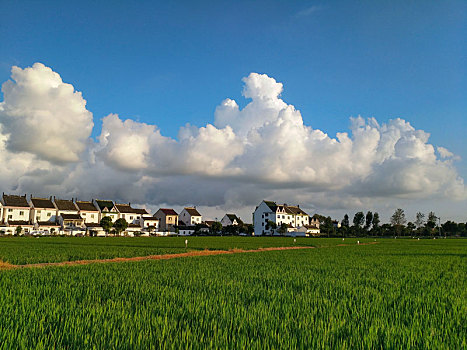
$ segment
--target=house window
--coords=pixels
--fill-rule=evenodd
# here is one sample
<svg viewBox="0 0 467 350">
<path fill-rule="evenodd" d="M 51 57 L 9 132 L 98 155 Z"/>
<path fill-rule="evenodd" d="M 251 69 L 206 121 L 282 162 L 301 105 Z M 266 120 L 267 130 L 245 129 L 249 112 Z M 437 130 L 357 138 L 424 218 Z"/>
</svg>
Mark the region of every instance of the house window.
<svg viewBox="0 0 467 350">
<path fill-rule="evenodd" d="M 50 212 L 46 214 L 48 215 L 46 216 L 51 217 L 51 213 Z"/>
<path fill-rule="evenodd" d="M 12 212 L 14 210 L 12 209 L 8 209 L 8 212 Z"/>
<path fill-rule="evenodd" d="M 20 211 L 19 214 L 21 216 L 25 215 L 24 214 L 24 211 Z"/>
<path fill-rule="evenodd" d="M 91 214 L 90 217 L 93 218 L 94 218 L 94 214 Z"/>
<path fill-rule="evenodd" d="M 12 219 L 12 215 L 8 215 L 8 219 L 11 220 Z"/>
</svg>

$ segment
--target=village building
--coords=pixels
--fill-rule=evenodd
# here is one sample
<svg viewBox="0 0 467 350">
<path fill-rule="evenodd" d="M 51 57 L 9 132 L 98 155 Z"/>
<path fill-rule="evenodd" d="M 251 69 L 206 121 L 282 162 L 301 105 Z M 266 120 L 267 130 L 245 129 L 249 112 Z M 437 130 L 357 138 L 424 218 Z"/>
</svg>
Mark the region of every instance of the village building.
<svg viewBox="0 0 467 350">
<path fill-rule="evenodd" d="M 125 219 L 128 224 L 139 224 L 139 219 L 141 215 L 142 214 L 138 214 L 138 211 L 134 208 L 131 207 L 130 203 L 126 204 L 114 204 L 117 209 L 119 213 L 119 218 Z"/>
<path fill-rule="evenodd" d="M 2 197 L 0 201 L 2 205 L 2 221 L 1 219 L 2 226 L 0 230 L 6 234 L 16 234 L 16 227 L 21 227 L 21 234 L 29 234 L 33 229 L 33 225 L 30 220 L 30 206 L 27 200 L 26 195 L 22 196 L 16 195 L 7 195 L 3 193 Z"/>
<path fill-rule="evenodd" d="M 72 200 L 68 200 L 58 199 L 54 197 L 53 202 L 57 210 L 57 222 L 60 224 L 62 232 L 68 235 L 85 235 L 84 219 L 79 215 L 79 211 L 77 206 Z"/>
<path fill-rule="evenodd" d="M 51 198 L 39 198 L 31 196 L 30 201 L 30 221 L 33 223 L 37 223 L 48 222 L 48 223 L 57 221 L 57 210 Z"/>
<path fill-rule="evenodd" d="M 170 231 L 175 232 L 176 226 L 178 226 L 179 222 L 178 221 L 178 215 L 176 211 L 172 209 L 168 208 L 160 208 L 153 216 L 158 219 L 160 220 L 159 225 L 159 230 L 162 231 Z"/>
<path fill-rule="evenodd" d="M 160 221 L 158 218 L 151 216 L 142 215 L 140 219 L 139 218 L 140 227 L 143 231 L 147 232 L 150 234 L 154 232 L 154 233 L 159 231 Z"/>
<path fill-rule="evenodd" d="M 107 216 L 111 218 L 112 222 L 115 222 L 119 217 L 119 213 L 116 207 L 115 206 L 113 201 L 109 200 L 94 200 L 93 198 L 93 202 L 96 207 L 99 211 L 99 222 L 101 221 L 103 217 Z"/>
<path fill-rule="evenodd" d="M 221 221 L 220 221 L 223 227 L 230 226 L 241 226 L 243 225 L 243 221 L 238 217 L 234 214 L 225 214 Z"/>
<path fill-rule="evenodd" d="M 183 222 L 186 226 L 191 226 L 202 223 L 202 218 L 201 214 L 197 211 L 196 207 L 185 207 L 182 211 L 179 216 L 179 221 Z"/>
<path fill-rule="evenodd" d="M 30 222 L 34 225 L 34 229 L 33 234 L 45 235 L 52 234 L 58 234 L 60 230 L 60 225 L 57 221 L 57 210 L 51 198 L 39 198 L 31 196 L 30 201 Z"/>
<path fill-rule="evenodd" d="M 267 201 L 263 200 L 256 208 L 253 214 L 254 234 L 257 235 L 271 235 L 278 234 L 278 228 L 283 224 L 285 224 L 287 228 L 284 234 L 288 235 L 292 235 L 293 232 L 297 232 L 299 228 L 306 233 L 306 227 L 310 225 L 309 215 L 302 210 L 299 206 L 290 206 L 286 204 L 277 204 L 272 201 Z M 268 223 L 272 222 L 277 227 L 275 229 Z"/>
<path fill-rule="evenodd" d="M 80 215 L 83 219 L 85 224 L 91 223 L 94 224 L 99 224 L 99 211 L 94 204 L 90 201 L 77 201 L 76 199 L 75 203 L 78 209 L 79 216 Z"/>
</svg>

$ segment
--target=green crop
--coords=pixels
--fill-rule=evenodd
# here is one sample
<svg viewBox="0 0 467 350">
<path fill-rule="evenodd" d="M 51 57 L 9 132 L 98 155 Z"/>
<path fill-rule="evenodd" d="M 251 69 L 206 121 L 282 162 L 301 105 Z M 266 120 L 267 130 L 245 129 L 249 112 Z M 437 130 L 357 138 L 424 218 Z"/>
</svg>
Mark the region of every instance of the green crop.
<svg viewBox="0 0 467 350">
<path fill-rule="evenodd" d="M 467 240 L 383 240 L 377 245 L 335 246 L 343 242 L 328 240 L 325 248 L 175 259 L 171 260 L 7 270 L 0 271 L 0 348 L 48 349 L 53 348 L 81 349 L 102 348 L 146 349 L 159 348 L 263 348 L 424 349 L 465 349 L 467 329 Z"/>
</svg>

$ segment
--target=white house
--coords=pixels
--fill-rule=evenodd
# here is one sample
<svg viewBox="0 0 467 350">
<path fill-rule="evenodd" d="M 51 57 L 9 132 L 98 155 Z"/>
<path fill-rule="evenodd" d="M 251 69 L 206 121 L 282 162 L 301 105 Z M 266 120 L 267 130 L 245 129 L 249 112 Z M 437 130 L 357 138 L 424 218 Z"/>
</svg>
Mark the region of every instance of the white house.
<svg viewBox="0 0 467 350">
<path fill-rule="evenodd" d="M 17 227 L 21 227 L 23 234 L 28 234 L 33 230 L 33 226 L 30 220 L 30 206 L 26 198 L 26 195 L 22 196 L 14 195 L 7 195 L 3 193 L 2 197 L 0 201 L 2 205 L 3 209 L 2 218 L 2 223 L 3 227 L 2 230 L 7 234 L 14 234 Z"/>
<path fill-rule="evenodd" d="M 51 198 L 39 198 L 31 196 L 30 201 L 30 221 L 35 224 L 36 223 L 49 223 L 57 221 L 57 210 Z"/>
<path fill-rule="evenodd" d="M 26 195 L 22 196 L 14 195 L 7 195 L 3 193 L 2 197 L 1 202 L 3 206 L 3 216 L 2 220 L 6 223 L 16 221 L 29 222 L 30 218 L 30 206 L 26 198 Z"/>
<path fill-rule="evenodd" d="M 84 220 L 85 224 L 99 224 L 99 211 L 93 203 L 89 201 L 77 201 L 76 199 L 75 203 L 78 209 L 79 213 L 79 214 Z"/>
<path fill-rule="evenodd" d="M 73 200 L 68 200 L 58 199 L 54 197 L 53 202 L 57 210 L 57 221 L 60 225 L 65 234 L 70 235 L 85 235 L 84 219 L 79 215 L 79 210 Z"/>
<path fill-rule="evenodd" d="M 223 227 L 230 226 L 239 226 L 243 225 L 243 221 L 234 214 L 225 214 L 221 221 L 220 221 Z"/>
<path fill-rule="evenodd" d="M 179 216 L 179 220 L 183 222 L 185 225 L 190 226 L 203 223 L 202 222 L 202 217 L 195 207 L 185 207 L 182 211 Z"/>
<path fill-rule="evenodd" d="M 256 208 L 253 214 L 254 234 L 257 235 L 262 235 L 267 234 L 271 235 L 277 232 L 268 225 L 269 221 L 273 222 L 278 228 L 284 223 L 288 226 L 286 235 L 288 235 L 292 232 L 296 231 L 297 228 L 309 225 L 309 216 L 298 206 L 290 206 L 286 204 L 277 204 L 272 201 L 267 201 L 263 200 Z"/>
<path fill-rule="evenodd" d="M 30 201 L 30 220 L 34 225 L 34 229 L 33 234 L 46 235 L 59 233 L 60 229 L 60 225 L 57 221 L 57 210 L 51 198 L 37 198 L 31 196 Z"/>
<path fill-rule="evenodd" d="M 115 222 L 119 217 L 119 213 L 116 207 L 115 206 L 113 201 L 109 200 L 94 200 L 93 198 L 93 202 L 96 207 L 99 211 L 99 222 L 101 221 L 103 217 L 108 216 L 111 218 L 112 222 Z"/>
<path fill-rule="evenodd" d="M 160 219 L 156 218 L 152 216 L 143 215 L 139 220 L 140 226 L 140 228 L 146 232 L 155 232 L 159 231 L 159 229 Z"/>
<path fill-rule="evenodd" d="M 134 224 L 138 223 L 139 225 L 139 219 L 141 215 L 142 214 L 138 214 L 136 209 L 131 207 L 130 203 L 126 204 L 114 204 L 117 209 L 119 213 L 119 218 L 121 218 L 125 219 L 128 224 Z"/>
</svg>

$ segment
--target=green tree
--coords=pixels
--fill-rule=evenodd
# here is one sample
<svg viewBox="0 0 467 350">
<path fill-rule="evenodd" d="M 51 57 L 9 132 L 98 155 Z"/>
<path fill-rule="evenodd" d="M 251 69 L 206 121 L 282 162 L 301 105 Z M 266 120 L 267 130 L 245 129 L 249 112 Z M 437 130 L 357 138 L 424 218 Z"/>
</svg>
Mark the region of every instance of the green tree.
<svg viewBox="0 0 467 350">
<path fill-rule="evenodd" d="M 110 232 L 112 228 L 113 224 L 112 220 L 109 216 L 105 216 L 101 219 L 100 224 L 100 225 L 102 228 L 106 233 L 107 236 Z"/>
<path fill-rule="evenodd" d="M 407 231 L 406 229 L 407 235 L 412 236 L 416 228 L 416 225 L 414 223 L 410 222 L 408 222 L 407 225 Z"/>
<path fill-rule="evenodd" d="M 355 214 L 353 220 L 353 228 L 354 232 L 357 236 L 360 234 L 361 228 L 363 225 L 365 220 L 365 216 L 363 212 L 360 211 Z"/>
<path fill-rule="evenodd" d="M 243 227 L 245 233 L 249 235 L 252 235 L 254 232 L 254 226 L 251 224 L 244 224 Z"/>
<path fill-rule="evenodd" d="M 365 228 L 368 232 L 370 228 L 373 220 L 373 213 L 370 211 L 368 211 L 365 218 L 366 219 L 365 224 Z"/>
<path fill-rule="evenodd" d="M 15 230 L 16 235 L 17 235 L 19 236 L 22 232 L 22 228 L 21 226 L 17 226 Z"/>
<path fill-rule="evenodd" d="M 120 235 L 122 231 L 123 233 L 128 227 L 128 222 L 123 218 L 118 218 L 113 225 L 114 230 L 116 235 Z"/>
<path fill-rule="evenodd" d="M 348 228 L 349 226 L 349 218 L 348 214 L 345 214 L 343 220 L 341 222 L 341 226 L 344 227 Z"/>
<path fill-rule="evenodd" d="M 288 225 L 285 223 L 281 223 L 280 227 L 279 227 L 278 231 L 281 235 L 285 235 L 287 232 Z"/>
<path fill-rule="evenodd" d="M 380 222 L 378 211 L 373 214 L 372 225 L 372 230 L 375 235 L 379 235 L 378 234 L 380 230 L 379 226 Z"/>
<path fill-rule="evenodd" d="M 214 235 L 219 234 L 222 230 L 222 224 L 220 222 L 216 221 L 211 225 L 210 229 L 210 233 Z"/>
<path fill-rule="evenodd" d="M 430 212 L 428 215 L 428 218 L 426 223 L 426 227 L 430 230 L 430 234 L 432 234 L 436 226 L 436 222 L 438 218 L 437 217 L 434 212 Z"/>
<path fill-rule="evenodd" d="M 402 231 L 406 222 L 405 214 L 403 209 L 397 208 L 399 209 L 396 209 L 390 220 L 390 221 L 394 228 L 396 234 L 399 235 Z"/>
<path fill-rule="evenodd" d="M 425 214 L 421 213 L 422 212 L 417 212 L 416 215 L 415 225 L 417 229 L 418 233 L 419 234 L 420 234 L 423 227 L 425 223 Z"/>
<path fill-rule="evenodd" d="M 270 230 L 273 231 L 277 228 L 277 224 L 274 222 L 270 220 L 268 220 L 266 224 L 266 230 Z M 273 232 L 269 233 L 272 234 L 272 233 Z"/>
</svg>

